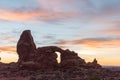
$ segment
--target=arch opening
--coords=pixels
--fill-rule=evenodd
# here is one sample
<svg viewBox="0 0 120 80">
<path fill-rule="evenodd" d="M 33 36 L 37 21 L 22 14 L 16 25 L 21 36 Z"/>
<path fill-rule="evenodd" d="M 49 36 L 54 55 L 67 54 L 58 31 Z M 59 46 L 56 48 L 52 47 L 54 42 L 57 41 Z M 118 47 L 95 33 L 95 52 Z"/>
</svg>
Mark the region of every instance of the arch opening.
<svg viewBox="0 0 120 80">
<path fill-rule="evenodd" d="M 57 54 L 57 62 L 60 63 L 61 61 L 61 53 L 56 51 L 55 53 Z"/>
</svg>

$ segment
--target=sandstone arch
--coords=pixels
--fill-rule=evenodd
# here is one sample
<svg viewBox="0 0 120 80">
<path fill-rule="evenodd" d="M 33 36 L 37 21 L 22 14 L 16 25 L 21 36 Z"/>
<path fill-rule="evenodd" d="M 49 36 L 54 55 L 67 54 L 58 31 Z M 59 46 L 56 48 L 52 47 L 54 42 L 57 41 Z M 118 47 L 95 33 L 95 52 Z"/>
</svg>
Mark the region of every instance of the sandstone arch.
<svg viewBox="0 0 120 80">
<path fill-rule="evenodd" d="M 84 59 L 80 58 L 74 51 L 67 50 L 69 49 L 64 50 L 56 46 L 52 46 L 38 47 L 37 49 L 32 36 L 30 30 L 25 30 L 21 35 L 19 40 L 17 44 L 17 52 L 19 56 L 18 65 L 20 66 L 22 65 L 23 67 L 27 67 L 31 68 L 31 67 L 29 66 L 33 65 L 32 69 L 33 68 L 34 70 L 35 68 L 40 69 L 48 69 L 63 68 L 68 68 L 78 66 L 83 66 L 87 63 L 85 63 Z M 54 52 L 59 52 L 60 54 L 61 61 L 62 62 L 58 63 L 56 57 L 57 59 L 57 54 Z"/>
</svg>

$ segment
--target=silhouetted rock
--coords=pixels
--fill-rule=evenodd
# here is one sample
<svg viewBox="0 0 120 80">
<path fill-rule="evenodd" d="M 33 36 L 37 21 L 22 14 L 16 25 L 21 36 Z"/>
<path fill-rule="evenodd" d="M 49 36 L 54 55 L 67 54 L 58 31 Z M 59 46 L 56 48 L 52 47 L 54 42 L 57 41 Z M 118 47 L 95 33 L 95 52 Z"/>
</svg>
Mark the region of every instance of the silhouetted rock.
<svg viewBox="0 0 120 80">
<path fill-rule="evenodd" d="M 95 58 L 92 63 L 94 64 L 98 64 L 96 58 Z"/>
<path fill-rule="evenodd" d="M 25 30 L 22 34 L 19 41 L 18 42 L 17 46 L 17 50 L 19 57 L 19 62 L 18 60 L 19 66 L 19 68 L 17 63 L 13 63 L 5 64 L 0 62 L 0 80 L 120 80 L 120 71 L 113 71 L 106 69 L 102 68 L 98 63 L 96 59 L 93 60 L 93 62 L 86 63 L 85 60 L 79 57 L 78 54 L 73 51 L 68 50 L 64 50 L 58 47 L 54 46 L 52 46 L 40 47 L 36 49 L 34 42 L 29 30 Z M 58 51 L 61 55 L 61 62 L 62 63 L 58 64 L 56 59 L 57 57 L 56 51 L 57 53 Z"/>
<path fill-rule="evenodd" d="M 34 58 L 36 51 L 36 45 L 35 44 L 32 36 L 30 30 L 27 30 L 23 31 L 23 33 L 21 35 L 19 40 L 17 44 L 17 52 L 19 56 L 19 58 L 18 63 L 21 64 L 21 62 L 33 61 L 34 59 Z"/>
<path fill-rule="evenodd" d="M 90 68 L 102 68 L 102 66 L 98 64 L 96 58 L 92 61 L 94 62 L 88 62 L 85 66 L 85 67 Z"/>
<path fill-rule="evenodd" d="M 41 70 L 48 69 L 53 69 L 60 68 L 65 69 L 77 67 L 85 67 L 83 66 L 90 67 L 99 67 L 101 66 L 97 64 L 97 60 L 96 59 L 91 63 L 86 64 L 85 60 L 79 57 L 78 54 L 73 51 L 67 50 L 69 49 L 64 50 L 56 46 L 52 46 L 40 47 L 36 49 L 36 47 L 32 36 L 30 30 L 25 30 L 21 35 L 17 45 L 17 52 L 19 56 L 19 61 L 18 59 L 19 66 L 20 68 L 27 69 L 32 69 L 30 70 L 39 69 L 43 69 Z M 59 52 L 61 54 L 60 59 L 61 57 L 61 61 L 60 65 L 57 61 L 57 56 L 56 52 Z"/>
<path fill-rule="evenodd" d="M 61 68 L 66 68 L 75 67 L 78 66 L 76 67 L 84 65 L 85 63 L 84 59 L 82 59 L 77 55 L 78 54 L 74 52 L 67 49 L 68 50 L 63 50 L 61 54 L 61 64 L 60 62 Z"/>
<path fill-rule="evenodd" d="M 95 68 L 100 68 L 103 67 L 99 64 L 98 63 L 96 59 L 97 58 L 95 58 L 92 63 L 93 64 Z"/>
<path fill-rule="evenodd" d="M 37 57 L 35 61 L 38 63 L 39 63 L 40 69 L 53 69 L 57 67 L 58 67 L 57 56 L 56 52 L 55 54 L 56 51 L 54 46 L 50 46 L 46 47 L 39 47 L 37 50 L 37 55 L 40 57 Z"/>
</svg>

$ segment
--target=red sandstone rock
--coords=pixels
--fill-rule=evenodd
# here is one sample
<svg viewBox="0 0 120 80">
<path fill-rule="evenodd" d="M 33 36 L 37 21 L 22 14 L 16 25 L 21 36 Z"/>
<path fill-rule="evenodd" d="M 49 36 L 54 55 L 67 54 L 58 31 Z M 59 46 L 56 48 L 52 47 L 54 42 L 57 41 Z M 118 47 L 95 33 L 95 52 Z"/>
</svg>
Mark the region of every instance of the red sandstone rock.
<svg viewBox="0 0 120 80">
<path fill-rule="evenodd" d="M 94 62 L 89 62 L 84 66 L 87 68 L 102 68 L 102 66 L 98 64 L 96 58 L 92 61 Z"/>
<path fill-rule="evenodd" d="M 71 67 L 80 66 L 85 64 L 85 61 L 79 57 L 78 57 L 77 53 L 74 52 L 67 49 L 68 50 L 64 50 L 61 54 L 61 63 L 60 63 L 62 68 L 67 68 Z"/>
<path fill-rule="evenodd" d="M 18 64 L 19 63 L 21 63 L 23 61 L 24 62 L 33 60 L 34 55 L 35 57 L 36 45 L 35 44 L 32 36 L 30 30 L 27 30 L 23 31 L 23 33 L 21 35 L 19 40 L 17 44 L 17 52 L 19 56 Z"/>
<path fill-rule="evenodd" d="M 19 58 L 18 62 L 20 67 L 27 69 L 50 69 L 59 68 L 59 66 L 64 69 L 70 68 L 73 67 L 85 67 L 83 66 L 90 67 L 94 67 L 96 68 L 101 67 L 98 63 L 97 65 L 97 61 L 96 59 L 91 63 L 86 64 L 85 60 L 81 58 L 73 51 L 67 50 L 69 49 L 65 50 L 62 50 L 61 48 L 54 46 L 39 47 L 37 50 L 32 36 L 30 32 L 30 30 L 26 30 L 24 31 L 23 31 L 22 35 L 21 35 L 17 45 L 17 52 L 19 56 Z M 54 52 L 59 52 L 61 55 L 61 62 L 62 63 L 58 64 L 56 57 L 57 59 L 57 54 Z"/>
<path fill-rule="evenodd" d="M 57 54 L 55 52 L 54 47 L 50 46 L 51 47 L 47 46 L 49 47 L 39 47 L 37 50 L 37 55 L 40 57 L 36 58 L 36 62 L 40 64 L 40 68 L 43 69 L 50 68 L 54 69 L 52 68 L 58 67 L 57 59 L 55 58 L 57 58 Z"/>
<path fill-rule="evenodd" d="M 96 58 L 95 58 L 92 63 L 95 64 L 97 64 L 97 62 Z"/>
</svg>

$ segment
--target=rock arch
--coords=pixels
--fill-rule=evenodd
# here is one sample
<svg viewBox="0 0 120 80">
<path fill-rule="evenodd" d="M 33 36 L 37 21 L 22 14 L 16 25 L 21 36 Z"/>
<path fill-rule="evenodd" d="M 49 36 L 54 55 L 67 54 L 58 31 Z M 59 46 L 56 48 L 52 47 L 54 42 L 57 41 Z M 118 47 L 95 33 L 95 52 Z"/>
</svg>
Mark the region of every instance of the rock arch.
<svg viewBox="0 0 120 80">
<path fill-rule="evenodd" d="M 57 61 L 59 65 L 61 62 L 61 53 L 56 51 L 55 53 L 57 54 Z"/>
<path fill-rule="evenodd" d="M 73 51 L 67 50 L 69 49 L 65 50 L 64 50 L 56 46 L 52 46 L 38 47 L 37 49 L 32 36 L 30 30 L 25 30 L 21 35 L 19 40 L 17 44 L 17 52 L 19 56 L 19 60 L 18 61 L 19 65 L 30 67 L 26 65 L 34 65 L 35 68 L 43 69 L 47 69 L 51 68 L 49 69 L 60 68 L 58 67 L 63 68 L 67 68 L 77 66 L 84 65 L 85 63 L 84 59 L 82 59 Z M 57 59 L 57 54 L 54 52 L 59 52 L 61 54 L 60 59 L 61 57 L 61 61 L 59 65 L 57 61 L 56 57 Z"/>
</svg>

